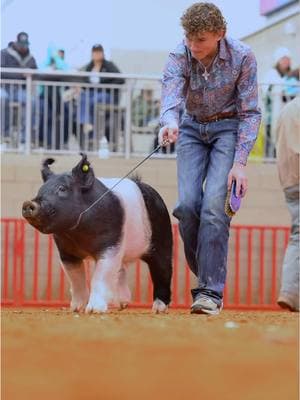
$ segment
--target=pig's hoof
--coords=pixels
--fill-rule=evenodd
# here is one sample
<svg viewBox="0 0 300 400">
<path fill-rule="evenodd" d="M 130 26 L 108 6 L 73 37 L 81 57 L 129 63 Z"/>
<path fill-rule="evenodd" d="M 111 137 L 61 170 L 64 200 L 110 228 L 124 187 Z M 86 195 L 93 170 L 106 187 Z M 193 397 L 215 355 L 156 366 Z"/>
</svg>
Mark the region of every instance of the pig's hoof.
<svg viewBox="0 0 300 400">
<path fill-rule="evenodd" d="M 71 300 L 70 309 L 73 312 L 84 312 L 88 301 L 88 297 L 87 299 L 78 298 L 74 298 Z"/>
<path fill-rule="evenodd" d="M 162 313 L 167 313 L 168 311 L 168 305 L 166 305 L 163 301 L 159 299 L 155 299 L 155 300 L 152 307 L 152 312 L 157 314 Z"/>
<path fill-rule="evenodd" d="M 79 313 L 84 311 L 86 307 L 86 303 L 78 303 L 78 304 L 71 302 L 70 309 L 73 312 L 79 312 Z"/>
<path fill-rule="evenodd" d="M 129 306 L 128 302 L 120 302 L 119 306 L 119 310 L 121 311 L 126 309 L 127 307 L 128 309 L 128 304 Z"/>
<path fill-rule="evenodd" d="M 104 300 L 100 299 L 90 299 L 85 309 L 85 313 L 89 314 L 90 313 L 104 313 L 108 310 L 108 306 L 106 302 Z"/>
<path fill-rule="evenodd" d="M 131 294 L 130 290 L 127 285 L 120 285 L 118 291 L 118 297 L 120 306 L 121 308 L 121 304 L 126 304 L 126 305 L 125 309 L 130 302 L 131 300 Z"/>
</svg>

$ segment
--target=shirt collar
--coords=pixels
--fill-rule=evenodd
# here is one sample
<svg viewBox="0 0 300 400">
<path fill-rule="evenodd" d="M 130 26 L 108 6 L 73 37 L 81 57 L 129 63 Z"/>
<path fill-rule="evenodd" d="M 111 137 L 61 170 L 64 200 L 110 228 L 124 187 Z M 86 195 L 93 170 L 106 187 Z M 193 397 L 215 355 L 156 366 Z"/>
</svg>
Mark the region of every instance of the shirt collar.
<svg viewBox="0 0 300 400">
<path fill-rule="evenodd" d="M 230 56 L 225 43 L 225 39 L 223 37 L 220 41 L 219 54 L 219 58 L 223 60 L 227 60 L 231 57 Z"/>
</svg>

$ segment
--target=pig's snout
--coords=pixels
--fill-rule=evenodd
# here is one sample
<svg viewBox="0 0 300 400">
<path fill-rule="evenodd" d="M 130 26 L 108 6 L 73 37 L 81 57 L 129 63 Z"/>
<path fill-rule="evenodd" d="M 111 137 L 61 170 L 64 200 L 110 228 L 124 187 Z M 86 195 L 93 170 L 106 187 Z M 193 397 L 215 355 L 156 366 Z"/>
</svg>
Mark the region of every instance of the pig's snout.
<svg viewBox="0 0 300 400">
<path fill-rule="evenodd" d="M 22 210 L 22 214 L 24 218 L 30 218 L 28 219 L 34 218 L 38 215 L 40 207 L 36 202 L 30 201 L 25 201 L 23 204 Z"/>
</svg>

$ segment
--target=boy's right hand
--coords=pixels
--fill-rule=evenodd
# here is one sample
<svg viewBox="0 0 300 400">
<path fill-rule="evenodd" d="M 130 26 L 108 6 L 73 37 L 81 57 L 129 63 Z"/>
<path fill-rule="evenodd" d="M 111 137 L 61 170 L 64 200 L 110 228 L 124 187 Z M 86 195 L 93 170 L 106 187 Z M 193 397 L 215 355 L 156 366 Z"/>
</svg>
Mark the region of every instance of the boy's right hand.
<svg viewBox="0 0 300 400">
<path fill-rule="evenodd" d="M 172 143 L 175 143 L 178 137 L 178 130 L 179 132 L 178 126 L 174 124 L 175 125 L 167 125 L 161 128 L 158 135 L 158 140 L 160 145 L 164 145 Z"/>
</svg>

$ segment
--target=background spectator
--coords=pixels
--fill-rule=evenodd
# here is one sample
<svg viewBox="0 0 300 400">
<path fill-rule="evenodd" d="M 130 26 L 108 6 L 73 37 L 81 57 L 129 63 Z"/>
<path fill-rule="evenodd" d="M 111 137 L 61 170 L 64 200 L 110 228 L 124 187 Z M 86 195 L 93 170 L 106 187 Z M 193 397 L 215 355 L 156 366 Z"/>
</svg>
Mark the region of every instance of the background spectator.
<svg viewBox="0 0 300 400">
<path fill-rule="evenodd" d="M 147 127 L 148 123 L 154 120 L 159 118 L 160 106 L 160 102 L 158 99 L 154 99 L 153 93 L 153 89 L 141 89 L 140 94 L 133 100 L 132 104 L 132 108 L 133 124 L 138 127 Z"/>
<path fill-rule="evenodd" d="M 81 127 L 80 132 L 80 147 L 83 148 L 84 144 L 83 135 L 86 134 L 89 138 L 89 143 L 93 140 L 95 132 L 93 132 L 95 117 L 95 106 L 98 104 L 108 105 L 109 104 L 117 106 L 120 96 L 119 89 L 102 89 L 92 88 L 90 89 L 83 89 L 81 92 L 79 102 L 79 115 Z M 115 73 L 120 73 L 120 71 L 114 63 L 105 59 L 103 45 L 97 44 L 92 47 L 91 60 L 88 64 L 81 69 L 82 71 L 100 73 L 98 72 Z M 85 78 L 85 82 L 95 84 L 124 84 L 124 78 L 100 78 L 96 75 Z M 105 135 L 108 141 L 110 140 L 110 123 L 109 125 L 110 113 L 108 109 L 105 113 Z"/>
<path fill-rule="evenodd" d="M 5 49 L 1 50 L 1 67 L 8 68 L 26 68 L 37 69 L 36 59 L 31 54 L 29 48 L 29 39 L 28 34 L 24 32 L 20 32 L 17 36 L 16 42 L 9 42 L 8 47 Z M 19 140 L 22 145 L 25 141 L 25 115 L 26 93 L 25 84 L 19 85 L 18 84 L 12 85 L 7 85 L 5 84 L 1 86 L 1 93 L 0 91 L 1 101 L 5 103 L 1 105 L 1 109 L 4 110 L 5 116 L 4 121 L 4 135 L 7 139 L 11 136 L 9 130 L 9 123 L 10 119 L 9 115 L 10 111 L 10 103 L 15 102 L 21 106 L 20 114 L 21 113 L 20 119 L 21 123 Z M 26 77 L 21 74 L 11 73 L 1 73 L 1 79 L 9 79 L 24 80 Z M 32 111 L 34 108 L 34 104 L 32 104 Z"/>
<path fill-rule="evenodd" d="M 293 311 L 299 311 L 299 215 L 299 178 L 300 134 L 300 98 L 297 97 L 284 107 L 278 119 L 277 132 L 277 162 L 280 180 L 284 193 L 287 205 L 292 219 L 290 239 L 285 255 L 283 263 L 280 294 L 279 293 L 278 304 L 283 308 L 287 308 Z"/>
<path fill-rule="evenodd" d="M 278 117 L 281 110 L 285 103 L 290 100 L 295 96 L 297 89 L 290 85 L 294 82 L 296 82 L 296 77 L 291 72 L 291 55 L 289 49 L 282 47 L 276 49 L 273 55 L 273 68 L 270 69 L 266 75 L 263 81 L 266 85 L 263 87 L 265 99 L 265 107 L 264 114 L 266 130 L 266 157 L 275 157 L 276 126 Z"/>
</svg>

